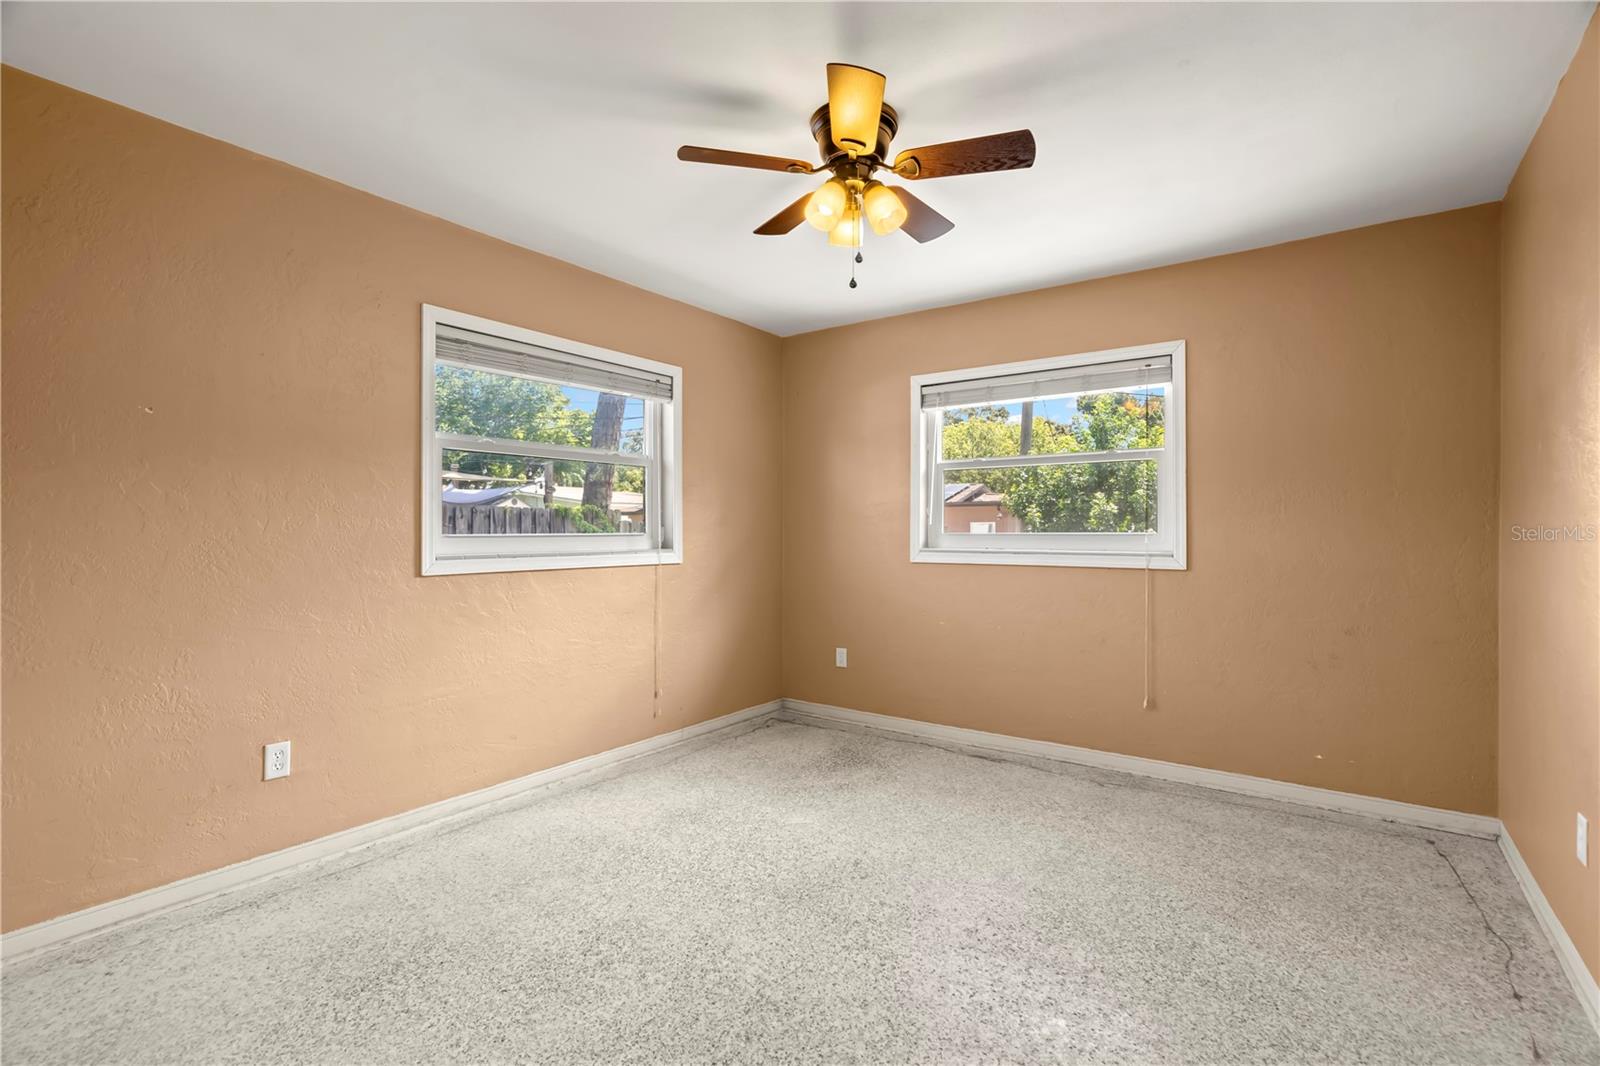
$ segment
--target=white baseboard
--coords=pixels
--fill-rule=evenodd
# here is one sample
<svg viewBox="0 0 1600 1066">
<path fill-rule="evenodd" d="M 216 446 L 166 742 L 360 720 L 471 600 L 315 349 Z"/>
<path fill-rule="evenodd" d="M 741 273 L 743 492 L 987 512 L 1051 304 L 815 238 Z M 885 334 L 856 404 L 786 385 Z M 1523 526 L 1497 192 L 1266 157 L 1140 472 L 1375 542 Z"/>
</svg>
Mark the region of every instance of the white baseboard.
<svg viewBox="0 0 1600 1066">
<path fill-rule="evenodd" d="M 959 750 L 1060 761 L 1409 825 L 1496 840 L 1545 933 L 1575 993 L 1595 1027 L 1600 1033 L 1600 989 L 1499 819 L 1180 764 L 861 711 L 785 698 L 779 716 L 789 720 L 822 724 L 843 724 L 928 740 Z"/>
<path fill-rule="evenodd" d="M 785 698 L 782 703 L 784 716 L 800 720 L 843 723 L 911 736 L 971 750 L 1059 761 L 1218 790 L 1489 839 L 1500 836 L 1499 819 L 1187 765 L 873 713 Z"/>
<path fill-rule="evenodd" d="M 0 940 L 0 959 L 10 961 L 230 891 L 446 820 L 491 804 L 646 756 L 774 713 L 782 703 L 778 700 L 735 712 L 365 824 L 6 933 Z"/>
<path fill-rule="evenodd" d="M 1532 910 L 1543 929 L 1575 993 L 1587 1012 L 1592 1025 L 1600 1034 L 1600 985 L 1589 971 L 1576 946 L 1562 925 L 1516 846 L 1508 830 L 1502 829 L 1499 839 L 1500 847 Z"/>
<path fill-rule="evenodd" d="M 472 812 L 479 808 L 623 763 L 775 714 L 800 722 L 844 724 L 932 741 L 957 749 L 1059 761 L 1432 829 L 1498 840 L 1508 863 L 1596 1029 L 1600 1031 L 1600 990 L 1499 819 L 1197 767 L 783 698 L 514 779 L 7 933 L 0 940 L 0 959 L 15 960 L 218 895 Z"/>
</svg>

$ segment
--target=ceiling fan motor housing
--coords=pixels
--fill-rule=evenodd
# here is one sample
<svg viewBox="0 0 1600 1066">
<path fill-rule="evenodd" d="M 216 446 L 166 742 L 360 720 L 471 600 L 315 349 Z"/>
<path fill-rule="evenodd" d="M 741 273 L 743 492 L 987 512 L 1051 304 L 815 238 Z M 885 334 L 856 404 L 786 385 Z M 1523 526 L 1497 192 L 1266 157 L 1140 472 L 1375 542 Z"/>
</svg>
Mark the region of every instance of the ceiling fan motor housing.
<svg viewBox="0 0 1600 1066">
<path fill-rule="evenodd" d="M 839 150 L 833 140 L 831 126 L 829 105 L 825 103 L 814 112 L 810 120 L 810 127 L 819 148 L 820 156 L 825 166 L 831 168 L 836 163 L 849 161 L 847 154 Z M 888 158 L 889 145 L 898 131 L 898 115 L 894 108 L 885 101 L 880 112 L 877 143 L 871 152 L 858 155 L 858 159 L 867 160 L 883 165 Z"/>
</svg>

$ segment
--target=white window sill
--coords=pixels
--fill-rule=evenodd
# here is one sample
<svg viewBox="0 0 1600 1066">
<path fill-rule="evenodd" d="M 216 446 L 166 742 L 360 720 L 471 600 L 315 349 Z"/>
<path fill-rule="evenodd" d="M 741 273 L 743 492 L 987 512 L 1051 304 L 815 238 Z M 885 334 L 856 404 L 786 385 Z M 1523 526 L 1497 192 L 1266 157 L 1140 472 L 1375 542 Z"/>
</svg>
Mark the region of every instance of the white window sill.
<svg viewBox="0 0 1600 1066">
<path fill-rule="evenodd" d="M 682 563 L 681 551 L 586 553 L 540 556 L 467 557 L 448 557 L 425 561 L 422 570 L 422 576 L 450 575 L 636 566 L 674 565 Z"/>
<path fill-rule="evenodd" d="M 969 549 L 963 550 L 922 548 L 912 552 L 911 561 L 917 563 L 1071 567 L 1143 569 L 1186 570 L 1186 560 L 1168 555 L 1152 555 L 1147 558 L 1144 554 L 1050 551 L 1009 551 L 993 549 Z"/>
</svg>

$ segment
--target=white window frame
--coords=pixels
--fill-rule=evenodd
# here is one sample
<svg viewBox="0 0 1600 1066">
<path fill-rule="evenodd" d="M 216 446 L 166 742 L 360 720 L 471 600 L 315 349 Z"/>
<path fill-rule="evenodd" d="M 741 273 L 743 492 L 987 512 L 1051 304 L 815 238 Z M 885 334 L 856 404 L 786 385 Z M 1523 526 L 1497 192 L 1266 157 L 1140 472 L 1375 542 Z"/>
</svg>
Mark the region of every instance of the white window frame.
<svg viewBox="0 0 1600 1066">
<path fill-rule="evenodd" d="M 1177 341 L 918 375 L 910 378 L 910 560 L 915 563 L 939 563 L 1186 570 L 1185 341 Z M 923 387 L 1004 375 L 1063 369 L 1158 356 L 1172 357 L 1172 380 L 1166 406 L 1164 448 L 942 462 L 938 454 L 943 408 L 922 408 Z M 1044 533 L 946 534 L 943 529 L 942 468 L 974 469 L 985 466 L 1056 465 L 1111 459 L 1154 458 L 1157 462 L 1157 531 L 1153 533 Z"/>
<path fill-rule="evenodd" d="M 424 303 L 422 307 L 422 410 L 421 571 L 424 576 L 682 563 L 683 536 L 682 441 L 683 370 L 679 367 Z M 645 399 L 644 456 L 532 442 L 441 433 L 436 429 L 434 372 L 438 326 L 452 326 L 577 356 L 627 366 L 672 378 L 672 400 Z M 442 452 L 446 447 L 549 459 L 612 462 L 645 467 L 645 532 L 608 534 L 473 535 L 444 534 L 441 528 Z"/>
</svg>

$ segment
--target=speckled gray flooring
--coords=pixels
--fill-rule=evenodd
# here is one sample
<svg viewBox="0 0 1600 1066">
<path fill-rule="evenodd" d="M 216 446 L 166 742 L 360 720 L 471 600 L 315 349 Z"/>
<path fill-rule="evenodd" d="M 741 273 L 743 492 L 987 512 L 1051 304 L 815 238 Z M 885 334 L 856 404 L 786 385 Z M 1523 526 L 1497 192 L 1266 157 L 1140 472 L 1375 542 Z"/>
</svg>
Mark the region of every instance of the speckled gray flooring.
<svg viewBox="0 0 1600 1066">
<path fill-rule="evenodd" d="M 4 1063 L 591 1061 L 700 1062 L 1203 1062 L 1522 1063 L 1600 1062 L 1600 1047 L 1494 844 L 1067 767 L 1039 769 L 856 732 L 774 723 L 582 788 L 529 797 L 6 967 L 1 988 Z"/>
</svg>

